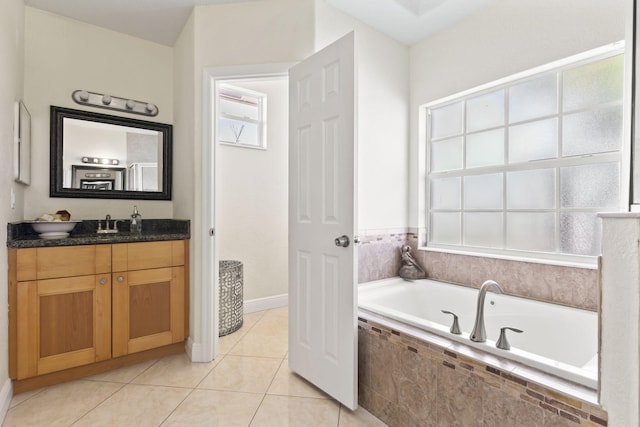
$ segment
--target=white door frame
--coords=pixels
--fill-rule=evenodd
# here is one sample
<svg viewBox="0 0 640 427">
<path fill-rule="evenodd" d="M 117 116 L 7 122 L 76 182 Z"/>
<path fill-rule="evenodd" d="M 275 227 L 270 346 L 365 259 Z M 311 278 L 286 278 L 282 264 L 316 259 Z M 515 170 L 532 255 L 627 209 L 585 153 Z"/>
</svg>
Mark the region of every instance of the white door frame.
<svg viewBox="0 0 640 427">
<path fill-rule="evenodd" d="M 218 80 L 284 77 L 288 77 L 288 70 L 296 63 L 273 63 L 215 67 L 208 67 L 203 69 L 202 144 L 202 168 L 203 172 L 202 199 L 202 221 L 204 230 L 216 230 L 219 206 L 216 202 L 217 189 L 216 146 L 216 124 L 213 118 L 215 114 L 216 84 Z M 200 349 L 192 348 L 192 362 L 209 362 L 217 356 L 218 350 L 218 263 L 219 259 L 218 254 L 217 240 L 214 235 L 210 238 L 203 238 L 201 248 L 202 260 L 201 264 L 202 268 L 201 301 L 200 300 L 201 321 L 200 328 L 202 335 Z"/>
</svg>

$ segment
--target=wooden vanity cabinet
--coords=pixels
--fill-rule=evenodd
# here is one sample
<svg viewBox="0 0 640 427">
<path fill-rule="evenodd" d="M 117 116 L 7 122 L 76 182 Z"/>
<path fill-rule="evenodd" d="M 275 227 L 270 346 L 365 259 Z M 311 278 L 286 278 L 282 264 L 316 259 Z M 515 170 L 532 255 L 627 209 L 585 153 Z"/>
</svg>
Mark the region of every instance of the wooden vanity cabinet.
<svg viewBox="0 0 640 427">
<path fill-rule="evenodd" d="M 70 247 L 19 249 L 10 251 L 10 257 L 14 258 L 16 268 L 9 268 L 15 277 L 10 282 L 10 312 L 11 328 L 15 328 L 11 336 L 15 349 L 11 349 L 10 366 L 13 378 L 22 379 L 109 359 L 111 355 L 111 277 L 110 270 L 111 252 L 109 246 L 68 246 Z"/>
<path fill-rule="evenodd" d="M 113 315 L 112 344 L 113 358 L 183 341 L 185 336 L 185 241 L 168 241 L 166 242 L 149 242 L 118 244 L 112 245 L 113 262 L 112 273 L 113 293 Z"/>
<path fill-rule="evenodd" d="M 11 378 L 18 381 L 14 386 L 24 383 L 21 390 L 49 384 L 122 365 L 128 360 L 134 363 L 161 352 L 175 352 L 188 334 L 186 287 L 188 283 L 188 240 L 15 249 L 9 249 L 9 366 Z M 32 381 L 59 374 L 64 375 L 38 383 Z"/>
</svg>

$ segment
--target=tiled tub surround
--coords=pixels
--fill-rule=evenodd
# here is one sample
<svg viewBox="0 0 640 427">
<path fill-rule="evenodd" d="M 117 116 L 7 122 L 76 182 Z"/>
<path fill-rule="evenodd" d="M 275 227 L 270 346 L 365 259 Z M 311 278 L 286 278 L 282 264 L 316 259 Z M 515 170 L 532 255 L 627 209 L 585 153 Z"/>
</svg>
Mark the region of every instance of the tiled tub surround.
<svg viewBox="0 0 640 427">
<path fill-rule="evenodd" d="M 358 235 L 360 239 L 358 247 L 358 282 L 363 283 L 397 276 L 399 268 L 401 267 L 400 250 L 402 246 L 407 244 L 409 236 L 406 229 L 398 229 L 396 230 L 371 230 L 373 231 L 360 230 Z"/>
<path fill-rule="evenodd" d="M 429 280 L 408 282 L 397 277 L 373 282 L 359 287 L 358 306 L 361 312 L 374 313 L 387 319 L 394 325 L 408 325 L 503 359 L 512 361 L 596 390 L 598 385 L 598 315 L 594 312 L 507 295 L 499 295 L 492 292 L 488 293 L 484 305 L 484 317 L 486 329 L 486 342 L 480 343 L 470 341 L 469 335 L 473 328 L 476 309 L 477 290 L 467 287 Z M 519 328 L 523 333 L 507 332 L 511 348 L 509 352 L 495 347 L 502 327 Z M 461 334 L 451 334 L 452 317 L 440 310 L 448 310 L 458 315 Z"/>
<path fill-rule="evenodd" d="M 506 294 L 595 311 L 598 306 L 598 291 L 599 269 L 578 268 L 484 257 L 418 250 L 417 245 L 418 237 L 415 232 L 409 232 L 405 229 L 360 231 L 361 243 L 358 247 L 358 273 L 359 283 L 367 282 L 397 276 L 401 264 L 399 247 L 408 243 L 417 262 L 426 270 L 428 278 L 439 281 L 454 283 L 477 288 L 487 279 L 492 279 L 498 282 Z"/>
<path fill-rule="evenodd" d="M 594 392 L 581 386 L 557 382 L 551 377 L 435 335 L 403 326 L 397 327 L 374 315 L 362 314 L 358 321 L 359 362 L 359 404 L 390 426 L 502 426 L 535 427 L 558 426 L 608 426 L 607 413 L 596 404 Z"/>
<path fill-rule="evenodd" d="M 78 223 L 68 237 L 63 239 L 46 240 L 38 238 L 38 233 L 34 232 L 30 224 L 21 222 L 9 223 L 7 227 L 7 248 L 21 248 L 105 244 L 153 241 L 176 240 L 185 240 L 190 238 L 190 221 L 174 219 L 144 219 L 143 224 L 143 230 L 141 234 L 134 234 L 129 232 L 129 220 L 118 220 L 119 233 L 107 234 L 97 234 L 98 220 L 84 220 Z M 103 224 L 105 220 L 100 220 Z"/>
</svg>

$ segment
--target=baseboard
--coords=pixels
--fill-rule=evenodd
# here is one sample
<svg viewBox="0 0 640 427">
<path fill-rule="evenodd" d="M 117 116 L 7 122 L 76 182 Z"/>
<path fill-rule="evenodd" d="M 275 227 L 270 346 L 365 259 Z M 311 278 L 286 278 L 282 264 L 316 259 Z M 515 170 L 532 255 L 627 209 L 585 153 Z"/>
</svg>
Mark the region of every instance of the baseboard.
<svg viewBox="0 0 640 427">
<path fill-rule="evenodd" d="M 0 392 L 0 425 L 4 421 L 10 405 L 11 399 L 12 401 L 13 391 L 12 382 L 10 378 L 7 378 Z"/>
<path fill-rule="evenodd" d="M 283 294 L 267 297 L 244 301 L 244 308 L 243 306 L 244 313 L 251 313 L 271 309 L 287 306 L 288 304 L 288 294 Z"/>
<path fill-rule="evenodd" d="M 191 361 L 193 361 L 193 356 L 194 346 L 198 347 L 194 343 L 191 337 L 189 336 L 185 343 L 185 352 Z"/>
<path fill-rule="evenodd" d="M 203 347 L 201 343 L 197 343 L 193 341 L 191 337 L 189 337 L 185 345 L 185 350 L 191 361 L 195 363 L 207 363 L 212 360 L 204 354 Z"/>
</svg>

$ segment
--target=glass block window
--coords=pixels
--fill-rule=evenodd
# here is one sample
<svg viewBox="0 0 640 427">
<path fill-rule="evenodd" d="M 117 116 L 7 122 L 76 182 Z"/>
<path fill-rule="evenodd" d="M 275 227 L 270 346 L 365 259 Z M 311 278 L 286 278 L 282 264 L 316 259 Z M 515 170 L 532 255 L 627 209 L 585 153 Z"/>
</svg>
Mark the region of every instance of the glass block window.
<svg viewBox="0 0 640 427">
<path fill-rule="evenodd" d="M 227 84 L 220 84 L 218 88 L 217 129 L 217 138 L 220 143 L 252 148 L 259 148 L 266 149 L 266 95 L 257 92 Z"/>
<path fill-rule="evenodd" d="M 592 257 L 600 254 L 600 226 L 597 212 L 620 210 L 621 201 L 621 162 L 623 142 L 623 98 L 624 54 L 619 50 L 542 71 L 491 86 L 427 106 L 427 246 L 443 248 L 538 256 L 541 252 L 562 260 L 564 256 Z"/>
</svg>

